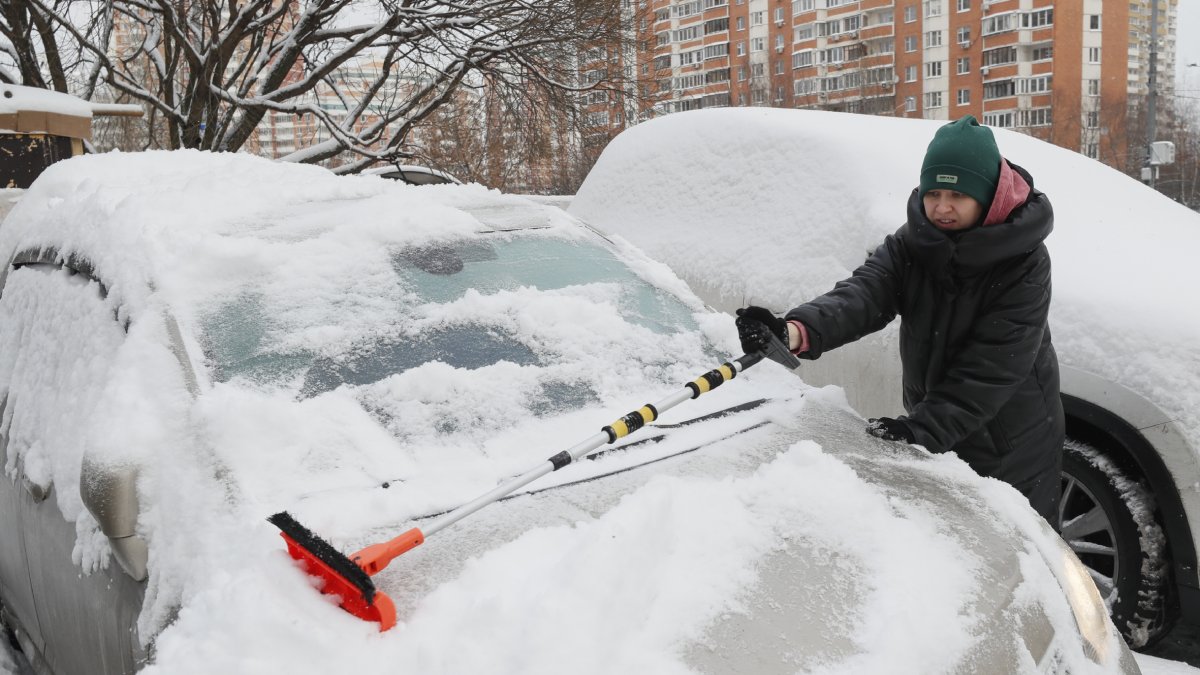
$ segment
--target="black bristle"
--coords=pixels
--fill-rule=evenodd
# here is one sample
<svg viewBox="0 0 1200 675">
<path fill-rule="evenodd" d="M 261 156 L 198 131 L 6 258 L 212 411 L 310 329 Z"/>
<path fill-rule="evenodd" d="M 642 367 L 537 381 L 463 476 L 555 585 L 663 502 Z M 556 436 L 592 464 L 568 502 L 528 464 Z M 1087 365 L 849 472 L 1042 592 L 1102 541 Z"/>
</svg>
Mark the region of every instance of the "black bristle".
<svg viewBox="0 0 1200 675">
<path fill-rule="evenodd" d="M 368 605 L 372 605 L 376 589 L 369 575 L 359 566 L 327 542 L 302 525 L 285 511 L 270 516 L 268 520 L 299 545 L 359 590 Z"/>
</svg>

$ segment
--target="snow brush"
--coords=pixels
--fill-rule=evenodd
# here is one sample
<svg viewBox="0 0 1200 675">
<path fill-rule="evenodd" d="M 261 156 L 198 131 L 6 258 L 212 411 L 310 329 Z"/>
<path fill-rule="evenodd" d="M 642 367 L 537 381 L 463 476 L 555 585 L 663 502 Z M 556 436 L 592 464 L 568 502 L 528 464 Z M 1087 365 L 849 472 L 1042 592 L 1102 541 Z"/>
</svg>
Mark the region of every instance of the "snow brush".
<svg viewBox="0 0 1200 675">
<path fill-rule="evenodd" d="M 597 433 L 574 446 L 550 457 L 526 472 L 509 480 L 477 498 L 442 515 L 423 528 L 413 528 L 388 541 L 368 546 L 348 556 L 298 522 L 288 512 L 280 512 L 267 519 L 280 529 L 291 557 L 304 563 L 308 573 L 323 580 L 322 592 L 337 597 L 342 608 L 360 619 L 377 622 L 382 632 L 396 624 L 395 606 L 389 597 L 376 589 L 371 577 L 382 570 L 397 557 L 423 543 L 426 538 L 545 475 L 562 468 L 602 445 L 612 443 L 654 421 L 664 412 L 688 399 L 694 399 L 729 380 L 766 357 L 794 369 L 800 362 L 773 336 L 765 351 L 746 354 L 706 373 L 672 395 L 655 404 L 648 404 L 620 418 Z"/>
</svg>

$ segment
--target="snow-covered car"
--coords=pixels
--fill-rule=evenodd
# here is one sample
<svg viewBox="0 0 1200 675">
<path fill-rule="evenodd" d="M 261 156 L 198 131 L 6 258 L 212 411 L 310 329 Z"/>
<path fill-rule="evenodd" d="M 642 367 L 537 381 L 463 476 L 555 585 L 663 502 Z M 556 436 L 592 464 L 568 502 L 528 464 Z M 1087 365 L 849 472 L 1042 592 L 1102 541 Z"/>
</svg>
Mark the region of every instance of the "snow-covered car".
<svg viewBox="0 0 1200 675">
<path fill-rule="evenodd" d="M 1063 535 L 1089 569 L 1123 634 L 1135 646 L 1146 646 L 1166 633 L 1178 616 L 1200 622 L 1197 547 L 1200 537 L 1200 315 L 1193 296 L 1200 274 L 1190 255 L 1200 246 L 1200 216 L 1100 163 L 1028 136 L 997 128 L 997 141 L 1003 155 L 1032 172 L 1036 187 L 1048 194 L 1055 212 L 1054 230 L 1047 242 L 1052 257 L 1054 294 L 1049 323 L 1060 362 L 1067 431 L 1061 521 Z M 608 146 L 572 202 L 569 212 L 604 231 L 628 240 L 678 273 L 702 299 L 725 312 L 753 303 L 781 313 L 827 291 L 853 271 L 904 220 L 904 204 L 916 183 L 926 146 L 942 122 L 811 111 L 731 109 L 668 116 L 628 130 Z M 897 320 L 883 331 L 806 363 L 797 371 L 808 384 L 841 384 L 852 406 L 866 417 L 902 414 Z"/>
<path fill-rule="evenodd" d="M 1138 673 L 1138 669 L 1080 561 L 1009 486 L 978 477 L 960 460 L 869 437 L 837 388 L 812 388 L 769 360 L 670 410 L 644 428 L 567 464 L 558 453 L 649 400 L 711 385 L 706 374 L 736 353 L 737 337 L 728 316 L 710 311 L 670 270 L 625 244 L 610 242 L 564 211 L 473 185 L 426 191 L 243 155 L 183 151 L 85 156 L 56 164 L 37 180 L 0 230 L 0 437 L 5 475 L 0 478 L 0 614 L 39 673 L 321 673 L 395 669 L 425 673 L 806 672 L 851 673 Z M 433 535 L 372 578 L 396 605 L 399 624 L 388 632 L 341 609 L 293 558 L 268 518 L 283 510 L 341 552 L 380 542 L 475 498 L 548 457 L 560 469 Z"/>
<path fill-rule="evenodd" d="M 362 175 L 375 175 L 413 185 L 462 184 L 462 181 L 449 173 L 421 165 L 397 164 L 383 167 L 374 167 L 361 171 Z"/>
</svg>

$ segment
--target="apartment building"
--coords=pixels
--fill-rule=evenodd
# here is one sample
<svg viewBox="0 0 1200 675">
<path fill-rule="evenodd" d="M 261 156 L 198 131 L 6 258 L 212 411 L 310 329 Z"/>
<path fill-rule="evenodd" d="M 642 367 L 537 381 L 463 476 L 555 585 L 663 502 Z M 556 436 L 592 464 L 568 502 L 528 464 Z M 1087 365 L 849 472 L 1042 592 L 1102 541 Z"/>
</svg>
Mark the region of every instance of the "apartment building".
<svg viewBox="0 0 1200 675">
<path fill-rule="evenodd" d="M 619 103 L 595 101 L 585 119 L 610 132 L 654 115 L 715 106 L 760 106 L 810 108 L 948 120 L 972 114 L 988 125 L 1017 129 L 1125 169 L 1139 162 L 1145 146 L 1143 110 L 1150 85 L 1151 61 L 1155 60 L 1156 90 L 1161 98 L 1173 94 L 1176 0 L 669 0 L 641 0 L 636 16 L 637 104 L 631 113 L 614 119 Z M 1156 20 L 1159 47 L 1151 59 L 1151 18 Z"/>
</svg>

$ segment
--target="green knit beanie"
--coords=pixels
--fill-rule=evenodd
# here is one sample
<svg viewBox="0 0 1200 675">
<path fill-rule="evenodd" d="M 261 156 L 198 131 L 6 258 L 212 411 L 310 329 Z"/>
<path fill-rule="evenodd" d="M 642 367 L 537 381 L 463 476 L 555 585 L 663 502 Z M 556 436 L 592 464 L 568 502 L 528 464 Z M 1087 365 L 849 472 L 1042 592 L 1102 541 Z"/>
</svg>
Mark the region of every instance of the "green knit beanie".
<svg viewBox="0 0 1200 675">
<path fill-rule="evenodd" d="M 989 207 L 994 196 L 1000 173 L 1001 157 L 991 129 L 981 125 L 971 114 L 938 129 L 928 147 L 922 166 L 920 177 L 919 194 L 922 198 L 928 191 L 936 189 L 953 190 L 970 196 L 977 200 L 985 209 Z"/>
</svg>

